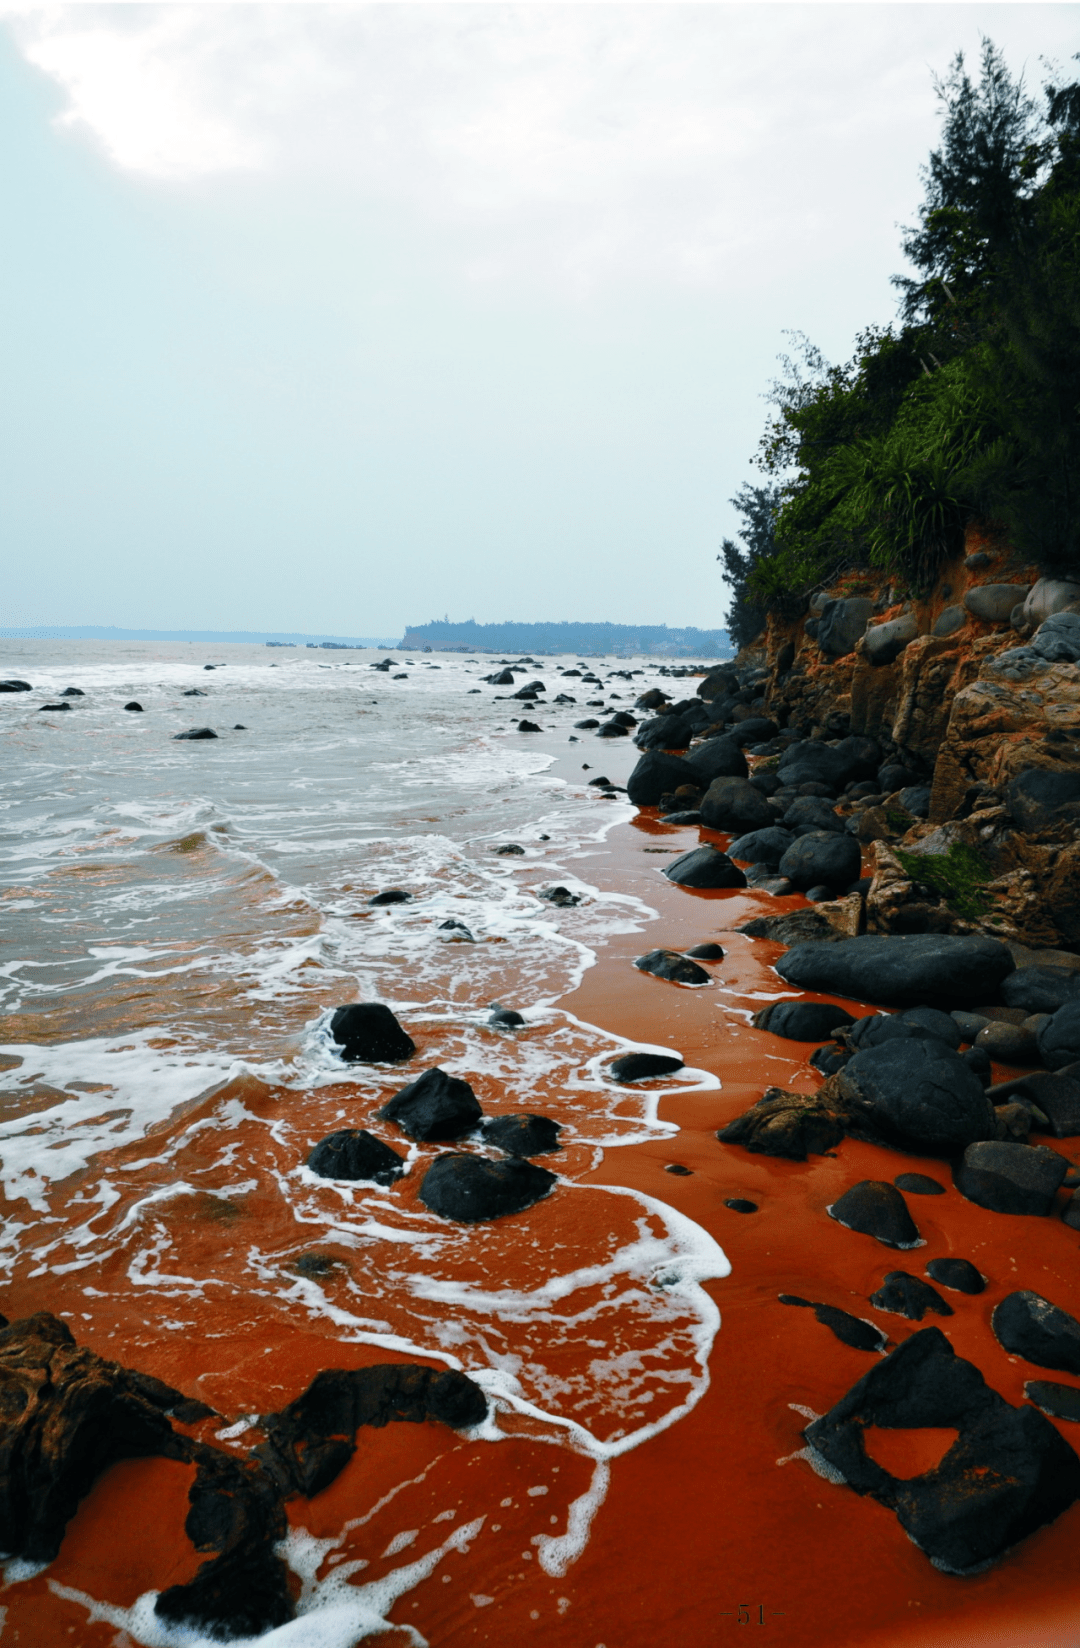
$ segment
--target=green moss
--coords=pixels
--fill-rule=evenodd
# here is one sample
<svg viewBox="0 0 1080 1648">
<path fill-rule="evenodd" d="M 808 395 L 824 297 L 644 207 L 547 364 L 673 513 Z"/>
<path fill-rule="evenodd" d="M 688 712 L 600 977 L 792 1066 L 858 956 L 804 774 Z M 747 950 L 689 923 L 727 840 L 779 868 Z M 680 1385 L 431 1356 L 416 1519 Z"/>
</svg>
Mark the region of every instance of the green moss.
<svg viewBox="0 0 1080 1648">
<path fill-rule="evenodd" d="M 993 908 L 993 897 L 985 891 L 985 884 L 994 878 L 992 866 L 974 849 L 961 843 L 954 843 L 945 854 L 922 854 L 893 849 L 906 873 L 914 880 L 930 888 L 943 898 L 957 914 L 967 919 L 976 920 L 988 914 Z"/>
<path fill-rule="evenodd" d="M 886 819 L 891 829 L 900 832 L 904 832 L 911 828 L 915 820 L 905 811 L 894 809 L 886 809 Z"/>
</svg>

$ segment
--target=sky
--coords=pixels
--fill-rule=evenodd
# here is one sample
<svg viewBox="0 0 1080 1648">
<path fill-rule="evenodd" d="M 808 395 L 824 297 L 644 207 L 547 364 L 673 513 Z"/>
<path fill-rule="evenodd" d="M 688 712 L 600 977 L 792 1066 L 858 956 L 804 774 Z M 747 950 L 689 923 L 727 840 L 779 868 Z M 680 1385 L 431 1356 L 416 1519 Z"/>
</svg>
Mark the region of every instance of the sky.
<svg viewBox="0 0 1080 1648">
<path fill-rule="evenodd" d="M 715 556 L 740 523 L 731 496 L 762 477 L 752 464 L 788 331 L 804 332 L 834 361 L 848 358 L 858 330 L 894 319 L 901 225 L 914 221 L 939 123 L 933 80 L 988 33 L 1033 89 L 1080 50 L 1080 4 L 530 4 L 26 5 L 0 0 L 0 524 L 5 551 L 0 624 L 273 630 L 390 635 L 437 617 L 722 625 L 729 600 Z"/>
</svg>

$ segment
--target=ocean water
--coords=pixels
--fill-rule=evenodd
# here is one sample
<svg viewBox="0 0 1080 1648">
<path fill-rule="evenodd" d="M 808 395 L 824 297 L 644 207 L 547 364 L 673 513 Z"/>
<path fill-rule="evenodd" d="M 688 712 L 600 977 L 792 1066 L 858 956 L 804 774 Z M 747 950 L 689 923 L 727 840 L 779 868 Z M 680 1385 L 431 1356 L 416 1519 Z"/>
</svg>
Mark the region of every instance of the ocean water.
<svg viewBox="0 0 1080 1648">
<path fill-rule="evenodd" d="M 325 1539 L 312 1534 L 299 1504 L 285 1555 L 301 1581 L 300 1618 L 263 1641 L 341 1648 L 381 1629 L 404 1594 L 438 1583 L 446 1555 L 483 1547 L 487 1578 L 530 1556 L 556 1581 L 581 1555 L 613 1461 L 688 1414 L 704 1391 L 720 1315 L 701 1284 L 730 1270 L 716 1241 L 662 1201 L 595 1180 L 608 1152 L 673 1131 L 656 1113 L 664 1093 L 718 1085 L 704 1070 L 624 1089 L 605 1070 L 631 1044 L 576 1018 L 567 999 L 610 934 L 648 932 L 656 913 L 638 898 L 597 888 L 611 827 L 632 815 L 624 800 L 601 800 L 585 780 L 600 773 L 622 783 L 636 754 L 627 741 L 574 733 L 590 698 L 621 709 L 660 679 L 646 660 L 539 660 L 529 674 L 578 699 L 573 706 L 511 704 L 484 680 L 493 660 L 396 654 L 393 671 L 373 671 L 374 658 L 225 645 L 8 642 L 0 673 L 33 682 L 32 693 L 0 694 L 4 763 L 0 905 L 0 1171 L 5 1199 L 0 1259 L 12 1297 L 64 1314 L 79 1340 L 129 1366 L 146 1368 L 217 1408 L 222 1445 L 246 1449 L 252 1418 L 296 1396 L 321 1367 L 414 1356 L 468 1372 L 486 1390 L 492 1411 L 481 1433 L 445 1442 L 480 1463 L 477 1493 L 452 1516 L 430 1510 L 430 1478 L 409 1474 Z M 373 1113 L 399 1087 L 433 1064 L 470 1081 L 487 1114 L 539 1110 L 563 1125 L 553 1194 L 522 1215 L 480 1226 L 454 1226 L 425 1210 L 415 1190 L 440 1146 L 413 1145 Z M 320 1180 L 303 1165 L 313 1143 L 341 1126 L 364 1126 L 408 1154 L 408 1173 L 393 1189 Z M 419 1045 L 407 1066 L 343 1065 L 328 1031 L 333 1008 L 351 1000 L 386 1001 Z M 133 1607 L 88 1588 L 57 1591 L 146 1645 L 199 1642 L 156 1621 L 151 1592 Z M 552 1468 L 515 1503 L 512 1533 L 500 1544 L 500 1462 L 509 1439 L 537 1446 Z M 497 1000 L 525 1014 L 521 1031 L 492 1030 L 487 1007 Z M 581 897 L 576 907 L 554 908 L 537 894 L 560 883 Z M 409 891 L 411 902 L 373 909 L 370 897 L 392 886 Z M 69 713 L 40 710 L 70 685 L 83 689 Z M 557 678 L 558 664 L 593 670 L 602 686 Z M 177 730 L 212 725 L 217 740 L 174 742 Z M 515 731 L 522 713 L 543 726 L 539 735 Z M 476 1136 L 455 1147 L 497 1155 Z"/>
</svg>

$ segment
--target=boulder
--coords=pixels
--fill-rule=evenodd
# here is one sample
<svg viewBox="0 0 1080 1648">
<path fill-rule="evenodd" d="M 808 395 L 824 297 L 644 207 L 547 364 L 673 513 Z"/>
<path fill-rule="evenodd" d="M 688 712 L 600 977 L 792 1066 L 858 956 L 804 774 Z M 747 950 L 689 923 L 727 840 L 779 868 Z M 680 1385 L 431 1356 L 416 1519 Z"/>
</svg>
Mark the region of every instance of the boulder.
<svg viewBox="0 0 1080 1648">
<path fill-rule="evenodd" d="M 404 1171 L 405 1159 L 373 1134 L 360 1129 L 341 1129 L 325 1137 L 309 1153 L 305 1163 L 312 1172 L 323 1178 L 356 1181 L 373 1181 L 383 1185 L 391 1185 Z"/>
<path fill-rule="evenodd" d="M 1073 999 L 1060 1008 L 1046 1021 L 1041 1025 L 1037 1033 L 1037 1044 L 1040 1057 L 1049 1070 L 1059 1070 L 1080 1060 L 1080 999 Z"/>
<path fill-rule="evenodd" d="M 955 1022 L 962 1042 L 974 1043 L 979 1031 L 990 1021 L 988 1017 L 977 1013 L 956 1010 L 949 1015 Z"/>
<path fill-rule="evenodd" d="M 807 782 L 820 782 L 833 794 L 852 778 L 851 763 L 830 745 L 812 740 L 802 740 L 791 745 L 781 757 L 778 767 L 778 775 L 785 786 L 798 786 Z"/>
<path fill-rule="evenodd" d="M 215 739 L 219 736 L 214 730 L 208 727 L 189 728 L 172 736 L 175 741 L 193 741 Z"/>
<path fill-rule="evenodd" d="M 817 644 L 827 656 L 839 658 L 851 653 L 865 632 L 873 611 L 874 601 L 862 596 L 830 600 L 824 604 L 817 626 Z"/>
<path fill-rule="evenodd" d="M 688 826 L 699 825 L 704 822 L 700 811 L 692 809 L 661 813 L 662 823 L 674 826 Z"/>
<path fill-rule="evenodd" d="M 557 1182 L 556 1175 L 517 1156 L 495 1161 L 467 1154 L 445 1153 L 438 1156 L 426 1173 L 420 1187 L 419 1198 L 429 1210 L 442 1217 L 463 1223 L 476 1223 L 520 1212 L 546 1197 Z"/>
<path fill-rule="evenodd" d="M 738 835 L 772 825 L 775 821 L 776 813 L 765 797 L 745 777 L 720 777 L 712 779 L 700 805 L 702 815 L 708 827 Z"/>
<path fill-rule="evenodd" d="M 960 1029 L 951 1015 L 939 1009 L 926 1006 L 918 1006 L 904 1011 L 900 1016 L 902 1022 L 907 1025 L 916 1027 L 945 1042 L 954 1050 L 958 1050 L 962 1040 Z"/>
<path fill-rule="evenodd" d="M 850 835 L 816 830 L 799 837 L 784 854 L 778 867 L 780 875 L 790 880 L 795 888 L 806 889 L 822 884 L 826 889 L 841 890 L 857 877 L 861 864 L 860 845 Z"/>
<path fill-rule="evenodd" d="M 413 895 L 401 888 L 390 888 L 371 897 L 367 902 L 372 907 L 383 907 L 412 901 Z"/>
<path fill-rule="evenodd" d="M 546 1116 L 532 1113 L 520 1113 L 503 1115 L 485 1120 L 481 1130 L 484 1140 L 511 1156 L 525 1158 L 560 1150 L 559 1136 L 563 1126 Z"/>
<path fill-rule="evenodd" d="M 763 864 L 775 869 L 787 848 L 792 844 L 795 838 L 792 832 L 774 825 L 744 834 L 731 842 L 728 850 L 730 858 L 754 864 Z"/>
<path fill-rule="evenodd" d="M 490 1010 L 487 1022 L 492 1027 L 500 1029 L 514 1029 L 519 1028 L 525 1024 L 525 1020 L 521 1014 L 515 1010 L 507 1008 L 496 1002 L 489 1003 Z"/>
<path fill-rule="evenodd" d="M 536 733 L 542 731 L 542 728 L 537 724 L 526 719 L 518 721 L 516 730 L 521 733 Z"/>
<path fill-rule="evenodd" d="M 919 635 L 918 623 L 914 615 L 909 614 L 866 629 L 863 639 L 863 652 L 872 666 L 891 665 L 907 645 Z"/>
<path fill-rule="evenodd" d="M 905 1172 L 896 1176 L 893 1181 L 897 1188 L 906 1194 L 935 1195 L 945 1194 L 945 1187 L 937 1180 L 926 1175 L 914 1172 Z"/>
<path fill-rule="evenodd" d="M 860 1050 L 833 1078 L 839 1100 L 857 1126 L 871 1136 L 899 1148 L 946 1154 L 996 1135 L 995 1115 L 981 1083 L 956 1052 L 936 1039 L 914 1037 Z"/>
<path fill-rule="evenodd" d="M 643 750 L 655 749 L 660 750 L 686 749 L 694 735 L 697 722 L 686 716 L 668 714 L 643 722 L 633 740 Z"/>
<path fill-rule="evenodd" d="M 1075 663 L 1080 661 L 1080 613 L 1068 611 L 1055 614 L 1046 619 L 1032 639 L 1029 650 L 1040 659 L 1050 663 Z"/>
<path fill-rule="evenodd" d="M 1032 1124 L 1059 1138 L 1080 1136 L 1080 1078 L 1063 1071 L 1055 1072 L 1035 1071 L 995 1085 L 988 1090 L 988 1098 L 996 1105 L 1012 1100 L 1017 1100 L 1040 1113 Z"/>
<path fill-rule="evenodd" d="M 470 1085 L 466 1081 L 449 1076 L 438 1067 L 433 1067 L 393 1096 L 377 1113 L 380 1118 L 394 1122 L 410 1137 L 424 1141 L 456 1139 L 474 1130 L 482 1117 L 482 1111 Z"/>
<path fill-rule="evenodd" d="M 638 970 L 668 981 L 699 985 L 711 982 L 709 974 L 701 967 L 677 951 L 662 949 L 655 949 L 635 959 L 633 964 Z"/>
<path fill-rule="evenodd" d="M 925 1269 L 933 1280 L 946 1287 L 970 1295 L 977 1295 L 985 1290 L 986 1280 L 971 1262 L 963 1258 L 942 1257 L 929 1260 Z"/>
<path fill-rule="evenodd" d="M 970 1201 L 991 1211 L 1019 1215 L 1046 1216 L 1053 1211 L 1055 1196 L 1068 1170 L 1068 1162 L 1052 1149 L 1004 1140 L 985 1140 L 969 1144 L 954 1169 L 954 1182 L 958 1190 Z"/>
<path fill-rule="evenodd" d="M 853 1186 L 826 1209 L 830 1217 L 851 1230 L 871 1236 L 884 1244 L 895 1248 L 908 1249 L 920 1245 L 919 1231 L 912 1220 L 903 1196 L 897 1188 L 885 1181 L 864 1180 Z"/>
<path fill-rule="evenodd" d="M 738 888 L 746 886 L 746 877 L 731 861 L 728 856 L 710 845 L 705 845 L 681 855 L 664 868 L 663 874 L 677 885 L 695 889 Z"/>
<path fill-rule="evenodd" d="M 0 681 L 0 692 L 15 692 L 32 691 L 33 689 L 31 684 L 16 678 L 8 678 Z"/>
<path fill-rule="evenodd" d="M 581 895 L 576 894 L 564 886 L 557 885 L 552 887 L 541 889 L 536 896 L 541 899 L 559 907 L 575 907 L 581 902 Z"/>
<path fill-rule="evenodd" d="M 890 795 L 906 787 L 918 784 L 919 780 L 918 775 L 911 769 L 899 763 L 893 762 L 881 767 L 875 777 L 879 792 L 883 795 Z"/>
<path fill-rule="evenodd" d="M 787 1294 L 779 1294 L 779 1301 L 785 1305 L 800 1306 L 812 1309 L 817 1321 L 830 1329 L 840 1341 L 852 1348 L 875 1352 L 882 1352 L 887 1344 L 887 1336 L 873 1324 L 831 1305 L 811 1301 Z"/>
<path fill-rule="evenodd" d="M 601 738 L 622 737 L 628 736 L 629 728 L 621 722 L 612 720 L 600 726 L 596 735 Z"/>
<path fill-rule="evenodd" d="M 900 807 L 913 817 L 925 819 L 929 814 L 932 790 L 930 785 L 914 785 L 903 788 L 899 793 L 898 799 Z"/>
<path fill-rule="evenodd" d="M 1051 829 L 1063 823 L 1070 824 L 1080 821 L 1080 772 L 1033 768 L 1020 773 L 1009 782 L 1006 793 L 1006 805 L 1017 829 L 1031 834 Z"/>
<path fill-rule="evenodd" d="M 903 1271 L 892 1271 L 885 1276 L 881 1287 L 870 1296 L 870 1304 L 881 1311 L 898 1314 L 912 1320 L 921 1321 L 928 1310 L 943 1316 L 954 1315 L 953 1309 L 932 1286 L 921 1279 Z"/>
<path fill-rule="evenodd" d="M 962 606 L 952 605 L 943 609 L 933 626 L 932 633 L 935 637 L 947 637 L 952 635 L 966 624 L 968 620 L 968 616 Z"/>
<path fill-rule="evenodd" d="M 725 952 L 722 946 L 711 940 L 691 948 L 684 952 L 689 957 L 701 960 L 717 961 L 724 958 Z"/>
<path fill-rule="evenodd" d="M 751 715 L 737 721 L 734 731 L 729 735 L 731 742 L 741 749 L 754 745 L 764 743 L 776 737 L 779 730 L 776 722 L 767 717 Z"/>
<path fill-rule="evenodd" d="M 124 711 L 135 712 L 143 712 L 143 706 L 137 701 L 128 701 L 123 707 Z"/>
<path fill-rule="evenodd" d="M 931 999 L 946 1007 L 968 1007 L 990 998 L 1015 967 L 1007 946 L 990 938 L 931 934 L 864 935 L 828 945 L 798 944 L 775 964 L 784 981 L 805 990 L 826 994 L 837 994 L 889 1005 L 910 1006 Z"/>
<path fill-rule="evenodd" d="M 1042 625 L 1047 618 L 1080 602 L 1080 583 L 1060 579 L 1040 578 L 1030 589 L 1023 600 L 1023 624 L 1027 627 Z"/>
<path fill-rule="evenodd" d="M 330 1020 L 331 1037 L 342 1047 L 341 1057 L 347 1062 L 399 1062 L 410 1058 L 416 1051 L 415 1045 L 390 1009 L 381 1003 L 355 1003 L 336 1009 Z"/>
<path fill-rule="evenodd" d="M 974 617 L 983 622 L 1009 622 L 1014 606 L 1024 601 L 1029 592 L 1029 586 L 1012 584 L 987 584 L 970 588 L 963 597 L 963 605 Z"/>
<path fill-rule="evenodd" d="M 649 751 L 638 760 L 627 782 L 627 798 L 637 806 L 656 806 L 662 795 L 675 791 L 680 785 L 698 782 L 700 774 L 682 758 L 659 751 Z"/>
<path fill-rule="evenodd" d="M 802 1094 L 771 1087 L 759 1101 L 716 1133 L 719 1142 L 740 1145 L 752 1153 L 765 1154 L 804 1162 L 808 1155 L 828 1153 L 844 1137 L 847 1120 L 846 1113 L 822 1090 L 817 1094 Z"/>
<path fill-rule="evenodd" d="M 854 1020 L 845 1010 L 833 1004 L 781 1001 L 770 1004 L 754 1016 L 752 1021 L 757 1027 L 784 1038 L 800 1041 L 821 1041 L 833 1035 L 835 1029 L 853 1024 Z"/>
<path fill-rule="evenodd" d="M 790 946 L 839 942 L 843 936 L 825 915 L 810 909 L 799 909 L 779 916 L 755 918 L 736 929 L 747 936 Z"/>
<path fill-rule="evenodd" d="M 1030 1065 L 1039 1063 L 1038 1043 L 1035 1033 L 1029 1028 L 998 1021 L 989 1021 L 978 1033 L 973 1046 L 984 1050 L 992 1061 L 1016 1065 Z"/>
<path fill-rule="evenodd" d="M 893 1510 L 906 1534 L 940 1570 L 957 1575 L 981 1570 L 1039 1527 L 1052 1521 L 1080 1497 L 1080 1460 L 1054 1427 L 1035 1407 L 1015 1408 L 987 1386 L 979 1369 L 958 1357 L 940 1329 L 933 1327 L 917 1331 L 868 1371 L 826 1415 L 813 1421 L 802 1434 L 813 1451 L 848 1486 Z M 863 1434 L 874 1426 L 882 1429 L 955 1428 L 959 1436 L 938 1464 L 919 1476 L 896 1478 L 868 1454 Z"/>
<path fill-rule="evenodd" d="M 616 1058 L 608 1067 L 608 1074 L 615 1080 L 623 1083 L 667 1075 L 684 1067 L 684 1062 L 678 1054 L 660 1054 L 644 1051 L 632 1051 Z"/>
<path fill-rule="evenodd" d="M 994 1309 L 991 1319 L 993 1330 L 1003 1348 L 1011 1355 L 1019 1356 L 1042 1367 L 1080 1374 L 1080 1321 L 1032 1290 L 1018 1290 L 1006 1296 Z"/>
<path fill-rule="evenodd" d="M 824 798 L 813 796 L 799 796 L 791 804 L 783 815 L 782 824 L 797 835 L 823 831 L 830 831 L 834 833 L 845 833 L 846 824 Z"/>
</svg>

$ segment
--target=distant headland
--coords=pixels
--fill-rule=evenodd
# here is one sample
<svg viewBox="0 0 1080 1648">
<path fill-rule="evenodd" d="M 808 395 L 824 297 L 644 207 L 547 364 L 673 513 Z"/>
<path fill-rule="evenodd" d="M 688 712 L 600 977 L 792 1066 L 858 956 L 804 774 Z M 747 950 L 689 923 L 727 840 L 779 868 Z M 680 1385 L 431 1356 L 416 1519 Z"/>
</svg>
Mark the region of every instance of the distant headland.
<svg viewBox="0 0 1080 1648">
<path fill-rule="evenodd" d="M 579 653 L 675 657 L 726 658 L 734 655 L 734 649 L 726 629 L 704 630 L 694 627 L 673 630 L 665 625 L 628 625 L 611 623 L 545 622 L 478 623 L 473 620 L 457 623 L 441 620 L 406 629 L 401 648 L 529 653 Z"/>
</svg>

